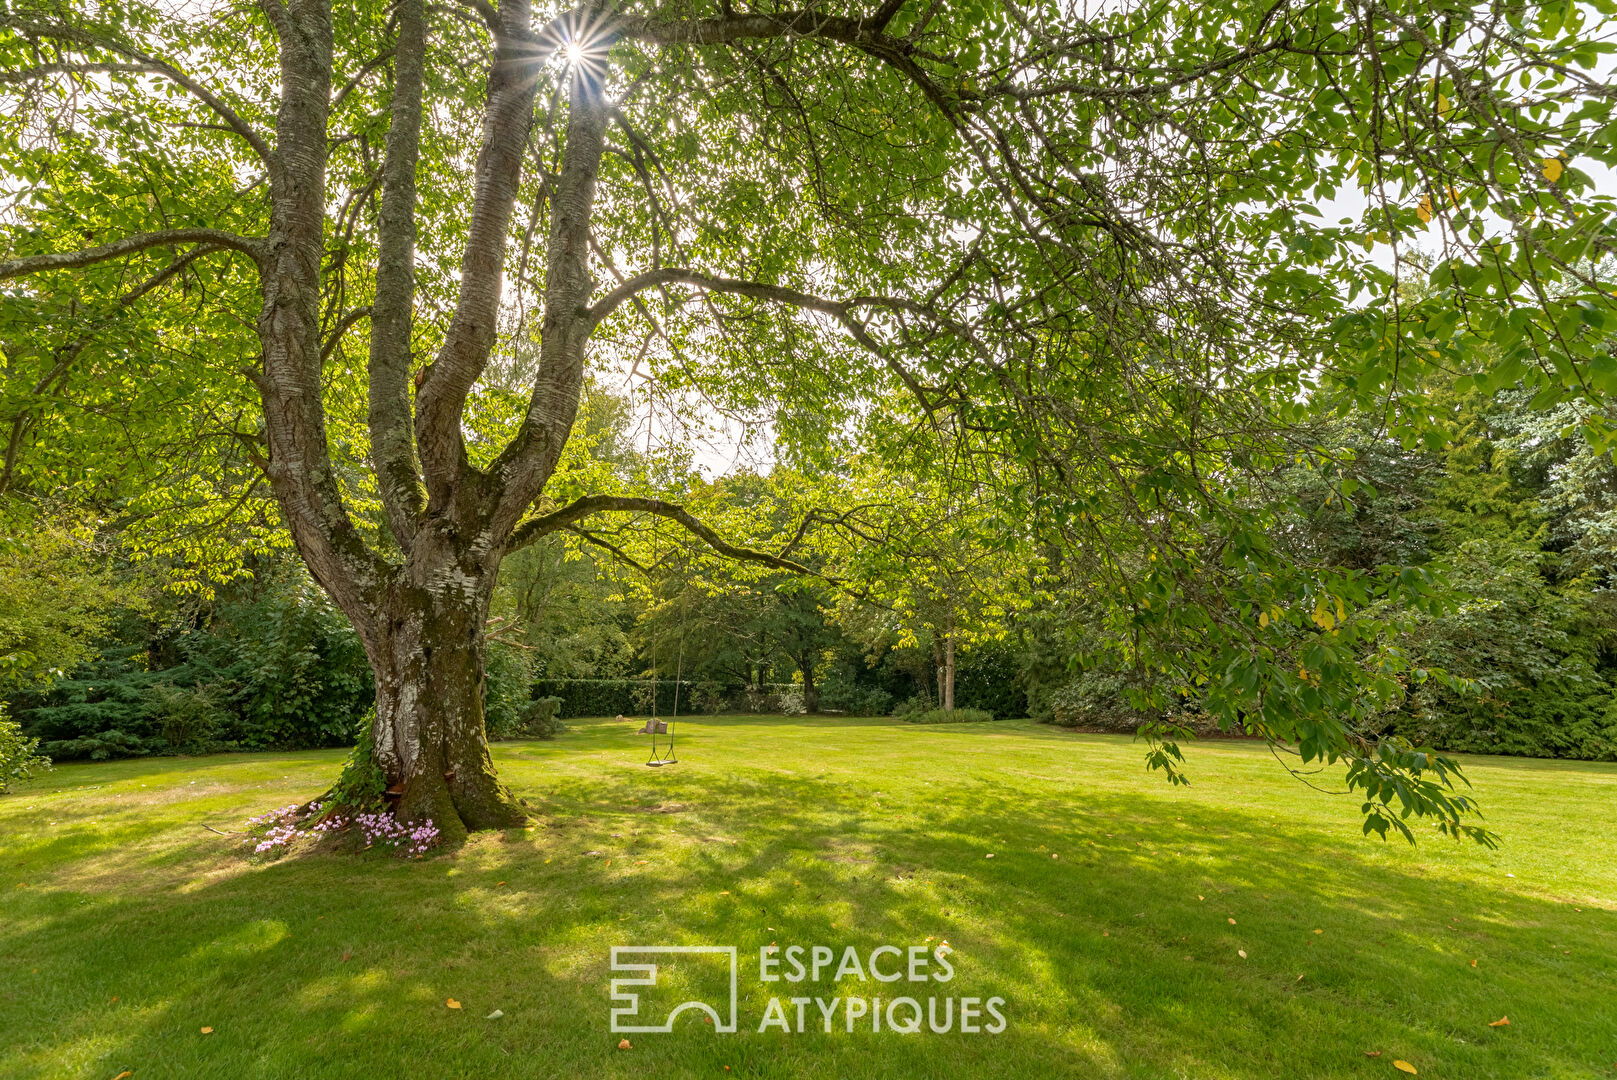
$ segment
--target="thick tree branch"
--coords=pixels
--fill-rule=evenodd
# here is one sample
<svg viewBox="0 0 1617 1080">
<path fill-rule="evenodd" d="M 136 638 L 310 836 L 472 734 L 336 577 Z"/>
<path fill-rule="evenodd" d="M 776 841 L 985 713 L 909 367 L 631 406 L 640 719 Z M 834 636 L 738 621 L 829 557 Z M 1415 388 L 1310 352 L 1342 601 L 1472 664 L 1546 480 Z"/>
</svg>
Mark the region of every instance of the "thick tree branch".
<svg viewBox="0 0 1617 1080">
<path fill-rule="evenodd" d="M 610 109 L 598 71 L 582 62 L 571 71 L 565 149 L 561 169 L 551 186 L 551 221 L 546 247 L 546 272 L 538 371 L 521 428 L 490 469 L 503 483 L 491 524 L 495 536 L 508 536 L 538 496 L 559 460 L 577 414 L 585 352 L 594 324 L 587 309 L 592 287 L 590 272 L 590 224 Z"/>
<path fill-rule="evenodd" d="M 260 238 L 246 237 L 218 229 L 198 227 L 173 229 L 132 235 L 97 247 L 66 252 L 45 253 L 0 262 L 0 280 L 54 270 L 77 269 L 156 247 L 195 243 L 236 250 L 247 254 L 257 262 L 263 258 L 263 242 Z"/>
<path fill-rule="evenodd" d="M 271 226 L 261 262 L 263 301 L 258 318 L 263 370 L 251 374 L 262 398 L 267 458 L 263 466 L 301 556 L 317 580 L 355 624 L 362 637 L 375 641 L 375 609 L 372 601 L 387 571 L 386 563 L 367 546 L 348 513 L 331 459 L 322 395 L 321 266 L 324 248 L 333 46 L 331 11 L 325 0 L 287 0 L 280 52 L 281 86 L 276 128 L 277 158 L 271 169 Z"/>
<path fill-rule="evenodd" d="M 467 395 L 486 365 L 496 337 L 510 219 L 519 189 L 536 89 L 535 71 L 540 58 L 529 44 L 531 15 L 528 0 L 504 0 L 498 11 L 500 27 L 487 79 L 481 147 L 475 165 L 475 187 L 455 311 L 439 352 L 425 374 L 417 395 L 416 432 L 430 507 L 447 505 L 467 466 L 460 422 Z"/>
<path fill-rule="evenodd" d="M 821 576 L 802 564 L 773 554 L 729 543 L 680 505 L 657 499 L 641 497 L 596 495 L 583 497 L 559 509 L 524 522 L 511 536 L 510 549 L 515 550 L 553 532 L 573 529 L 577 522 L 595 513 L 610 511 L 650 513 L 677 522 L 716 551 L 725 556 L 810 576 Z"/>
<path fill-rule="evenodd" d="M 368 425 L 380 492 L 391 530 L 402 549 L 408 550 L 425 500 L 419 476 L 410 394 L 415 286 L 416 218 L 416 173 L 419 156 L 426 35 L 423 0 L 399 0 L 393 98 L 381 178 L 382 192 L 379 212 L 376 287 L 368 363 Z"/>
</svg>

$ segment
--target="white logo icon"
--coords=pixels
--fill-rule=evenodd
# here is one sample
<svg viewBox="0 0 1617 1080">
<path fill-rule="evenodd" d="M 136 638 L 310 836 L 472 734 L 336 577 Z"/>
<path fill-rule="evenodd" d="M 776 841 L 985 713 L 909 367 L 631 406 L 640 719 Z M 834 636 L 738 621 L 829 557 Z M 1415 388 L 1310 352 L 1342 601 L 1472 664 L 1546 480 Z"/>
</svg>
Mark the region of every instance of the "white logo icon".
<svg viewBox="0 0 1617 1080">
<path fill-rule="evenodd" d="M 641 977 L 611 979 L 610 987 L 612 1000 L 615 1004 L 611 1011 L 611 1033 L 671 1033 L 675 1019 L 686 1009 L 694 1009 L 704 1012 L 712 1019 L 715 1031 L 722 1033 L 734 1033 L 737 1029 L 737 952 L 735 946 L 614 946 L 611 950 L 611 970 L 638 973 Z M 639 994 L 625 988 L 657 985 L 658 967 L 655 962 L 633 962 L 634 956 L 654 957 L 660 954 L 715 954 L 727 956 L 729 966 L 729 999 L 727 1020 L 711 1004 L 701 1001 L 688 1001 L 675 1006 L 660 1025 L 635 1024 L 627 1022 L 639 1019 Z"/>
</svg>

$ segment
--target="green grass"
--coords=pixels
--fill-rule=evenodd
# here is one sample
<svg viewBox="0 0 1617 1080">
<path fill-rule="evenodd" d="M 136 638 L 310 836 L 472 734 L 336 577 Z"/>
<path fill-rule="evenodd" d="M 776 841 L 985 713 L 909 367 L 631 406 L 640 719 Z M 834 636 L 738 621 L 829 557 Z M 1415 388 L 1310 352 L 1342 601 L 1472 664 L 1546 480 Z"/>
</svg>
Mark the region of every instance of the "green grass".
<svg viewBox="0 0 1617 1080">
<path fill-rule="evenodd" d="M 685 724 L 677 767 L 645 769 L 645 743 L 611 721 L 579 721 L 558 741 L 497 746 L 499 769 L 537 814 L 534 829 L 479 836 L 460 851 L 419 862 L 313 853 L 260 864 L 203 826 L 235 831 L 249 815 L 315 794 L 336 775 L 341 752 L 137 760 L 63 767 L 0 801 L 0 1076 L 9 1077 L 400 1077 L 1396 1077 L 1394 1058 L 1414 1063 L 1422 1077 L 1505 1078 L 1617 1076 L 1617 766 L 1474 757 L 1467 766 L 1504 847 L 1496 853 L 1428 838 L 1418 848 L 1359 837 L 1354 805 L 1289 780 L 1261 747 L 1228 741 L 1196 747 L 1188 790 L 1143 773 L 1138 744 L 1017 723 L 920 728 L 890 721 L 727 718 Z M 1005 997 L 1010 1027 L 1002 1034 L 901 1034 L 820 1030 L 812 1005 L 807 1033 L 756 1032 L 768 995 L 794 989 L 756 981 L 760 945 L 917 945 L 949 940 L 957 977 L 920 993 Z M 650 942 L 740 946 L 741 1033 L 719 1036 L 688 1012 L 674 1034 L 636 1036 L 626 1052 L 608 1026 L 609 948 Z M 899 993 L 846 982 L 820 996 Z"/>
</svg>

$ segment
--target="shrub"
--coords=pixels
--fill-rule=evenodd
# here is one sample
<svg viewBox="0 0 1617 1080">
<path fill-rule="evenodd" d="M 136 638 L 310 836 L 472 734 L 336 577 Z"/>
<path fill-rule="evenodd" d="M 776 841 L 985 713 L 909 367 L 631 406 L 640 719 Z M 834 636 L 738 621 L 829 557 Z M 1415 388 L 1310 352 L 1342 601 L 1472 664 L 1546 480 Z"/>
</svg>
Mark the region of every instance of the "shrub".
<svg viewBox="0 0 1617 1080">
<path fill-rule="evenodd" d="M 802 686 L 794 686 L 780 693 L 778 697 L 778 708 L 781 713 L 787 715 L 806 715 L 807 709 Z"/>
<path fill-rule="evenodd" d="M 893 710 L 893 695 L 884 689 L 839 683 L 828 686 L 821 692 L 821 707 L 855 716 L 886 716 Z"/>
<path fill-rule="evenodd" d="M 1132 732 L 1153 717 L 1134 708 L 1128 700 L 1129 682 L 1123 675 L 1100 671 L 1088 671 L 1051 693 L 1048 698 L 1049 722 L 1059 726 L 1093 728 L 1105 731 Z"/>
<path fill-rule="evenodd" d="M 24 737 L 18 723 L 8 718 L 5 703 L 0 703 L 0 794 L 9 791 L 12 782 L 29 779 L 38 772 L 50 767 L 49 759 L 37 753 L 40 740 Z"/>
<path fill-rule="evenodd" d="M 147 689 L 148 711 L 168 749 L 175 752 L 204 752 L 216 748 L 216 734 L 224 715 L 218 704 L 220 695 L 215 684 L 188 687 L 158 682 Z"/>
<path fill-rule="evenodd" d="M 106 760 L 115 757 L 144 755 L 151 752 L 139 737 L 113 729 L 71 739 L 47 741 L 43 747 L 51 754 L 59 758 L 74 759 Z"/>
<path fill-rule="evenodd" d="M 967 707 L 989 711 L 999 718 L 1026 715 L 1027 697 L 1020 656 L 1013 648 L 1003 642 L 988 642 L 976 645 L 962 655 L 957 666 L 954 697 L 957 707 Z"/>
<path fill-rule="evenodd" d="M 906 718 L 916 714 L 933 710 L 934 706 L 929 696 L 924 693 L 903 701 L 892 709 L 891 715 L 897 718 Z"/>
<path fill-rule="evenodd" d="M 556 716 L 562 701 L 559 697 L 548 696 L 530 699 L 517 708 L 511 725 L 495 737 L 503 738 L 518 737 L 552 739 L 565 730 L 567 726 Z"/>
<path fill-rule="evenodd" d="M 717 714 L 725 709 L 729 703 L 729 697 L 720 683 L 710 680 L 703 680 L 696 683 L 690 690 L 689 710 L 694 713 Z"/>
<path fill-rule="evenodd" d="M 906 722 L 920 724 L 973 723 L 993 722 L 996 718 L 993 713 L 983 709 L 967 708 L 957 708 L 950 710 L 937 708 L 920 711 L 912 711 L 902 717 Z"/>
<path fill-rule="evenodd" d="M 525 651 L 497 642 L 490 642 L 487 651 L 485 674 L 485 726 L 489 739 L 501 739 L 515 736 L 524 723 L 533 695 L 532 663 Z"/>
</svg>

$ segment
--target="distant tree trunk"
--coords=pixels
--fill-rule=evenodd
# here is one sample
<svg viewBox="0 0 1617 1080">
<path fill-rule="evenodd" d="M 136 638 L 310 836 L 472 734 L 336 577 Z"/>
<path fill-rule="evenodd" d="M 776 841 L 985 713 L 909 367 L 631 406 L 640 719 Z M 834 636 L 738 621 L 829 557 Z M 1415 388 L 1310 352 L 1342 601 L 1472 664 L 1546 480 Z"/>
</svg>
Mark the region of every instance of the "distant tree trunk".
<svg viewBox="0 0 1617 1080">
<path fill-rule="evenodd" d="M 944 642 L 944 674 L 942 700 L 944 711 L 953 711 L 955 707 L 955 687 L 956 665 L 955 640 L 952 631 Z"/>
<path fill-rule="evenodd" d="M 819 692 L 814 680 L 814 656 L 810 652 L 798 656 L 798 665 L 803 681 L 803 693 L 805 710 L 810 713 L 817 713 L 819 708 Z"/>
</svg>

